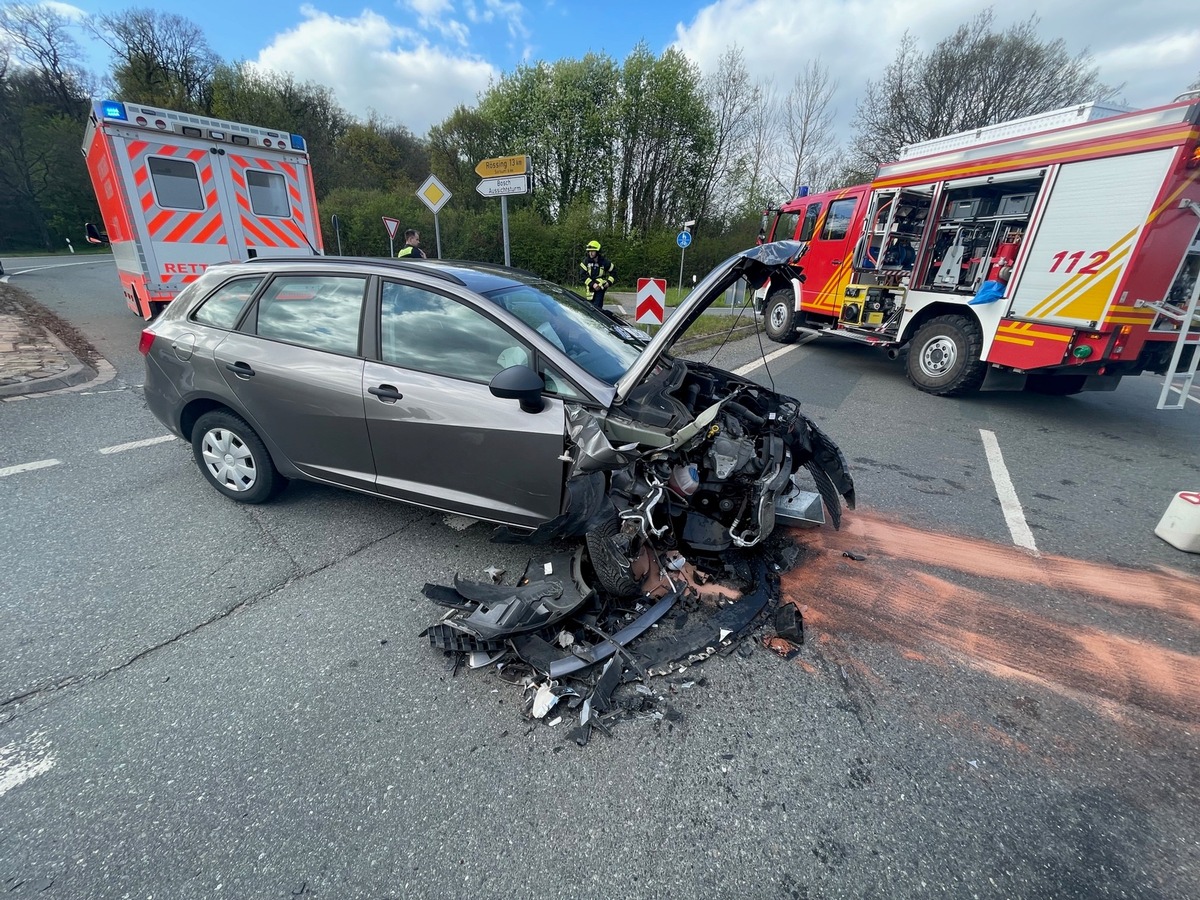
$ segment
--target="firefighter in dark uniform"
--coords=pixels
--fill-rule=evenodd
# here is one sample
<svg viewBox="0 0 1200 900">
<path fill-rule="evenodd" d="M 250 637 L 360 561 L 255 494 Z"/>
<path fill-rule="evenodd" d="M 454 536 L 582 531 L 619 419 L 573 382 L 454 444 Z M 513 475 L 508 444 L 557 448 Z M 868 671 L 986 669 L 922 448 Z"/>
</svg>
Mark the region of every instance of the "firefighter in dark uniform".
<svg viewBox="0 0 1200 900">
<path fill-rule="evenodd" d="M 594 239 L 586 245 L 586 255 L 580 266 L 584 273 L 584 287 L 593 305 L 598 309 L 603 309 L 604 296 L 606 291 L 615 281 L 613 264 L 600 254 L 601 244 Z"/>
</svg>

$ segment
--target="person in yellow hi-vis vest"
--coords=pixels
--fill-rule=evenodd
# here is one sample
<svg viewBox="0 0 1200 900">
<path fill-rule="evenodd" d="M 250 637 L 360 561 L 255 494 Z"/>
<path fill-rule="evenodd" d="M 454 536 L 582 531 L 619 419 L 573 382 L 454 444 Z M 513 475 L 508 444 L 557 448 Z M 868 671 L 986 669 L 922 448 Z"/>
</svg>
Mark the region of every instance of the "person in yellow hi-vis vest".
<svg viewBox="0 0 1200 900">
<path fill-rule="evenodd" d="M 422 259 L 427 258 L 425 253 L 419 246 L 420 239 L 418 231 L 414 229 L 407 229 L 405 232 L 405 245 L 397 254 L 397 258 L 403 258 Z"/>
<path fill-rule="evenodd" d="M 602 310 L 605 292 L 615 282 L 614 265 L 600 253 L 601 246 L 599 241 L 593 240 L 586 245 L 585 259 L 580 263 L 580 267 L 584 272 L 584 286 L 588 296 L 594 306 Z"/>
</svg>

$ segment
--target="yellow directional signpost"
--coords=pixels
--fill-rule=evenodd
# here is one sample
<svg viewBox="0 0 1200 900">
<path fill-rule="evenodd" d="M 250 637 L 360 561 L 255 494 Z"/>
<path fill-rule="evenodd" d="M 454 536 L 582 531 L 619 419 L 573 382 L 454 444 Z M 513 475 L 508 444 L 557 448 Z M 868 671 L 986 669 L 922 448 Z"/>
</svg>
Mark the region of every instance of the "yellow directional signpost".
<svg viewBox="0 0 1200 900">
<path fill-rule="evenodd" d="M 525 154 L 481 160 L 475 167 L 475 171 L 483 180 L 477 187 L 477 192 L 484 196 L 499 196 L 501 201 L 501 215 L 505 266 L 511 265 L 507 208 L 507 195 L 512 194 L 523 194 L 529 192 L 530 180 L 528 176 L 529 168 L 529 157 Z"/>
<path fill-rule="evenodd" d="M 482 178 L 486 178 L 517 175 L 523 175 L 528 173 L 528 155 L 516 155 L 487 159 L 479 162 L 475 168 L 476 173 Z"/>
</svg>

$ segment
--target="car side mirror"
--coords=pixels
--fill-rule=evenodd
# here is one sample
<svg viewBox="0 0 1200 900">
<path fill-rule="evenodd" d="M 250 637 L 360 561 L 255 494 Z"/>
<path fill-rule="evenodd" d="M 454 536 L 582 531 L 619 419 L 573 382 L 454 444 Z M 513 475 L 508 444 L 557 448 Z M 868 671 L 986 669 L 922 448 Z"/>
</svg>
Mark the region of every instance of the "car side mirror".
<svg viewBox="0 0 1200 900">
<path fill-rule="evenodd" d="M 105 244 L 109 243 L 107 232 L 101 232 L 93 223 L 85 223 L 85 228 L 86 238 L 89 243 L 96 244 Z"/>
<path fill-rule="evenodd" d="M 516 365 L 504 369 L 494 376 L 489 385 L 489 389 L 493 396 L 503 399 L 517 399 L 522 410 L 529 413 L 537 413 L 542 411 L 545 405 L 542 393 L 546 387 L 542 377 L 527 365 Z"/>
</svg>

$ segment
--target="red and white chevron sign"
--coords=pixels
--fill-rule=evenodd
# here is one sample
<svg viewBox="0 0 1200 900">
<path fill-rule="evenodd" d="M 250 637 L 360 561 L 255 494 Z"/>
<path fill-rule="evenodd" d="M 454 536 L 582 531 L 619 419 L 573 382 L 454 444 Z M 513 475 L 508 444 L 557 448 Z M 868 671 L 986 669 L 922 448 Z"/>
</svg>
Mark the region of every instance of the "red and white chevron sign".
<svg viewBox="0 0 1200 900">
<path fill-rule="evenodd" d="M 639 278 L 636 283 L 637 288 L 636 303 L 636 322 L 640 324 L 654 324 L 661 325 L 664 320 L 665 295 L 667 284 L 665 279 L 657 278 Z"/>
</svg>

